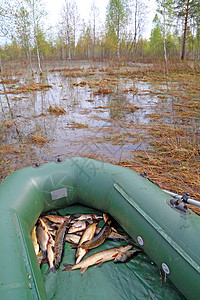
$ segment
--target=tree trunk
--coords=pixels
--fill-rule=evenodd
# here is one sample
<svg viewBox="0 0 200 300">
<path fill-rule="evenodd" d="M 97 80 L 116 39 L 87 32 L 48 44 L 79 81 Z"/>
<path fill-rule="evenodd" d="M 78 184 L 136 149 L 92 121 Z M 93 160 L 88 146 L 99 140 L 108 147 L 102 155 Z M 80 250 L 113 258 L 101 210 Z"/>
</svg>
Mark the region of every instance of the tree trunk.
<svg viewBox="0 0 200 300">
<path fill-rule="evenodd" d="M 3 68 L 2 64 L 1 55 L 0 57 L 0 73 L 3 73 Z"/>
<path fill-rule="evenodd" d="M 94 20 L 93 35 L 94 38 L 93 43 L 93 60 L 95 60 L 95 54 L 96 40 L 96 28 L 95 24 L 96 26 L 95 22 L 95 18 Z"/>
<path fill-rule="evenodd" d="M 34 76 L 33 68 L 32 63 L 31 52 L 29 48 L 28 53 L 28 55 L 30 66 L 32 76 Z"/>
<path fill-rule="evenodd" d="M 32 7 L 33 21 L 34 37 L 36 49 L 37 54 L 38 66 L 40 74 L 42 74 L 41 64 L 40 59 L 39 49 L 37 36 L 38 30 L 36 23 L 35 10 L 35 1 L 33 1 Z"/>
<path fill-rule="evenodd" d="M 75 45 L 76 33 L 75 26 L 74 28 L 73 41 L 73 58 L 74 60 L 76 55 L 75 50 Z"/>
<path fill-rule="evenodd" d="M 40 74 L 41 76 L 42 72 L 41 64 L 39 50 L 37 40 L 36 43 L 36 48 L 37 54 L 38 66 Z"/>
<path fill-rule="evenodd" d="M 119 25 L 119 21 L 118 19 L 117 30 L 117 57 L 119 61 L 120 59 L 120 32 Z"/>
<path fill-rule="evenodd" d="M 137 32 L 137 15 L 138 5 L 137 0 L 136 0 L 135 11 L 135 26 L 134 41 L 134 52 L 133 50 L 134 54 L 133 60 L 135 63 L 136 59 L 136 46 Z"/>
<path fill-rule="evenodd" d="M 197 58 L 200 59 L 200 39 L 199 42 L 198 53 Z"/>
<path fill-rule="evenodd" d="M 69 35 L 68 40 L 68 59 L 71 60 L 71 40 Z"/>
<path fill-rule="evenodd" d="M 165 6 L 164 8 L 163 14 L 164 24 L 164 35 L 163 33 L 164 37 L 164 51 L 165 63 L 166 75 L 169 76 L 168 67 L 167 55 L 166 46 L 166 21 L 165 10 Z"/>
<path fill-rule="evenodd" d="M 188 17 L 189 5 L 189 1 L 191 0 L 187 0 L 187 5 L 186 9 L 185 22 L 184 31 L 183 40 L 182 49 L 181 60 L 184 60 L 185 58 L 185 49 L 186 37 L 187 29 Z"/>
</svg>

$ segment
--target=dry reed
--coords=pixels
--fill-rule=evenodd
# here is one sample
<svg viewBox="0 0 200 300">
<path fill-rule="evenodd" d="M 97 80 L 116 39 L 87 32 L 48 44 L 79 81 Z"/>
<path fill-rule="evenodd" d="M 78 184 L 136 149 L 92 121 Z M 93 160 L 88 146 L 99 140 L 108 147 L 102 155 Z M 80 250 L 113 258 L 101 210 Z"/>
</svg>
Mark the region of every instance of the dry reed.
<svg viewBox="0 0 200 300">
<path fill-rule="evenodd" d="M 52 114 L 59 115 L 66 114 L 66 110 L 63 108 L 57 105 L 56 105 L 51 106 L 50 104 L 48 111 Z"/>
</svg>

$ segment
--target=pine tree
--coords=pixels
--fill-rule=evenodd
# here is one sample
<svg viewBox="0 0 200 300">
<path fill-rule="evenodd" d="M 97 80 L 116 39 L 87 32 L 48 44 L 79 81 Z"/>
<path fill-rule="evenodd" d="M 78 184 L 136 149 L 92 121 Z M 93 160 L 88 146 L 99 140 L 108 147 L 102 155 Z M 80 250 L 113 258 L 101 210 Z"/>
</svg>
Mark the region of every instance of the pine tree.
<svg viewBox="0 0 200 300">
<path fill-rule="evenodd" d="M 177 18 L 184 19 L 184 23 L 183 36 L 182 45 L 181 60 L 184 60 L 185 58 L 185 53 L 187 34 L 189 26 L 188 27 L 189 21 L 190 19 L 195 18 L 199 19 L 200 9 L 200 4 L 199 0 L 174 0 L 173 6 L 174 8 L 174 12 Z"/>
</svg>

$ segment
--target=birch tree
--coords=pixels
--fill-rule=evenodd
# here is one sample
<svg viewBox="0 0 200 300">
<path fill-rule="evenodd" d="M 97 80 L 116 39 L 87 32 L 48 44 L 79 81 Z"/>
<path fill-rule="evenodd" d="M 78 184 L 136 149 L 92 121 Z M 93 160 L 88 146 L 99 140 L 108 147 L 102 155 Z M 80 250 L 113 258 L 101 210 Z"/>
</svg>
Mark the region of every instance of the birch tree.
<svg viewBox="0 0 200 300">
<path fill-rule="evenodd" d="M 95 59 L 95 55 L 96 41 L 97 24 L 97 20 L 99 15 L 99 9 L 96 5 L 95 0 L 93 0 L 91 8 L 91 25 L 92 29 L 93 45 L 93 59 Z"/>
<path fill-rule="evenodd" d="M 40 57 L 39 44 L 39 40 L 41 29 L 42 31 L 44 16 L 45 18 L 47 14 L 44 8 L 44 2 L 43 4 L 42 0 L 26 0 L 28 7 L 30 15 L 31 24 L 33 33 L 33 37 L 36 49 L 38 65 L 39 70 L 40 74 L 42 74 L 41 61 Z"/>
<path fill-rule="evenodd" d="M 76 41 L 76 35 L 78 28 L 80 24 L 80 16 L 77 5 L 75 1 L 73 1 L 72 6 L 71 16 L 72 20 L 71 22 L 72 22 L 73 39 L 73 58 L 75 58 Z"/>
<path fill-rule="evenodd" d="M 26 58 L 30 58 L 30 46 L 31 34 L 31 30 L 30 26 L 31 24 L 29 16 L 29 13 L 26 8 L 22 6 L 23 7 L 18 8 L 15 14 L 15 18 L 16 34 L 17 40 Z"/>
<path fill-rule="evenodd" d="M 61 15 L 61 22 L 59 22 L 59 35 L 61 39 L 62 39 L 64 43 L 63 45 L 62 52 L 64 51 L 65 46 L 67 46 L 67 58 L 71 60 L 72 57 L 71 52 L 73 47 L 73 55 L 75 58 L 75 48 L 76 38 L 77 28 L 79 21 L 79 15 L 77 6 L 75 2 L 76 1 L 71 1 L 65 0 L 60 13 Z M 64 58 L 64 53 L 62 53 L 62 57 Z"/>
<path fill-rule="evenodd" d="M 171 11 L 172 5 L 172 0 L 157 0 L 158 7 L 157 11 L 162 15 L 162 21 L 163 27 L 162 25 L 163 37 L 163 44 L 165 63 L 166 74 L 167 76 L 169 75 L 168 68 L 168 62 L 166 44 L 166 39 L 167 35 L 168 27 L 170 27 L 171 23 L 171 17 L 172 9 Z"/>
<path fill-rule="evenodd" d="M 107 33 L 110 38 L 113 39 L 116 44 L 117 48 L 117 56 L 119 60 L 120 58 L 120 41 L 124 32 L 125 29 L 128 23 L 128 18 L 130 10 L 129 11 L 128 1 L 122 0 L 109 0 L 106 13 L 106 23 Z"/>
<path fill-rule="evenodd" d="M 130 54 L 133 48 L 133 61 L 137 60 L 136 59 L 136 50 L 137 42 L 142 33 L 142 31 L 144 28 L 146 24 L 145 20 L 147 12 L 147 6 L 145 2 L 140 0 L 133 0 L 129 3 L 131 3 L 130 7 L 131 11 L 131 20 L 132 26 L 130 26 L 131 28 L 131 32 L 133 32 L 133 39 L 130 47 L 128 52 L 130 56 Z"/>
<path fill-rule="evenodd" d="M 0 37 L 2 38 L 6 38 L 10 40 L 13 40 L 14 35 L 15 31 L 15 26 L 14 22 L 15 18 L 15 7 L 13 6 L 13 2 L 12 2 L 8 0 L 1 0 L 0 11 Z"/>
</svg>

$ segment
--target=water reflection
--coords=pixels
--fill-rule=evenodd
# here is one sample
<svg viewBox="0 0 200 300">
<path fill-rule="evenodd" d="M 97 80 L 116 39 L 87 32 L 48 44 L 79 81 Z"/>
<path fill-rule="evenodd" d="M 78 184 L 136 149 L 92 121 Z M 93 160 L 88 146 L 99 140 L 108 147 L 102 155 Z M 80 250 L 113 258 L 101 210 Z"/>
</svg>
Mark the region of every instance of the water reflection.
<svg viewBox="0 0 200 300">
<path fill-rule="evenodd" d="M 15 121 L 13 110 L 10 104 L 10 103 L 7 93 L 6 88 L 4 83 L 2 83 L 4 95 L 6 100 L 8 110 L 10 114 L 10 119 L 11 119 L 13 124 L 15 128 L 15 130 L 19 140 L 21 139 L 20 132 L 17 125 Z M 5 118 L 5 113 L 3 108 L 3 104 L 1 100 L 0 99 L 1 103 L 2 111 Z"/>
<path fill-rule="evenodd" d="M 142 145 L 138 137 L 143 129 L 136 130 L 134 126 L 135 124 L 143 126 L 150 124 L 152 120 L 149 115 L 156 114 L 160 111 L 170 110 L 169 106 L 171 99 L 169 95 L 161 99 L 155 93 L 151 93 L 152 86 L 148 83 L 139 81 L 133 82 L 133 79 L 122 78 L 116 83 L 112 87 L 113 92 L 109 94 L 102 94 L 94 95 L 94 89 L 87 84 L 83 86 L 74 86 L 74 83 L 80 82 L 84 79 L 87 83 L 92 79 L 96 78 L 100 80 L 106 75 L 102 72 L 93 76 L 72 78 L 66 76 L 64 72 L 44 72 L 41 77 L 35 74 L 35 81 L 52 87 L 38 91 L 32 91 L 27 94 L 9 94 L 9 101 L 6 97 L 6 93 L 1 99 L 0 104 L 0 121 L 10 118 L 14 121 L 17 135 L 7 135 L 7 142 L 11 143 L 19 141 L 19 133 L 22 132 L 26 142 L 31 133 L 39 131 L 45 137 L 48 142 L 42 146 L 47 155 L 84 155 L 87 151 L 93 154 L 97 153 L 102 156 L 107 155 L 109 158 L 114 156 L 118 159 L 132 157 L 132 151 L 148 145 L 147 143 Z M 51 114 L 48 107 L 56 105 L 64 109 L 66 113 L 61 115 Z M 28 72 L 23 80 L 16 76 L 20 83 L 31 84 L 33 79 Z M 134 86 L 138 89 L 138 93 L 127 92 L 123 92 L 124 89 Z M 170 117 L 166 114 L 166 122 L 170 122 Z M 159 88 L 156 85 L 155 90 Z M 41 150 L 37 150 L 41 154 Z"/>
</svg>

